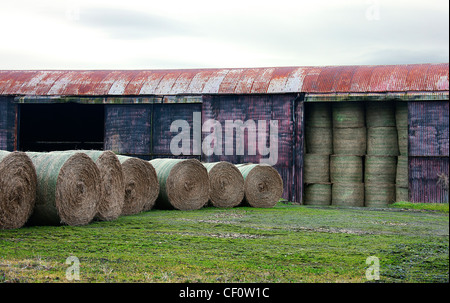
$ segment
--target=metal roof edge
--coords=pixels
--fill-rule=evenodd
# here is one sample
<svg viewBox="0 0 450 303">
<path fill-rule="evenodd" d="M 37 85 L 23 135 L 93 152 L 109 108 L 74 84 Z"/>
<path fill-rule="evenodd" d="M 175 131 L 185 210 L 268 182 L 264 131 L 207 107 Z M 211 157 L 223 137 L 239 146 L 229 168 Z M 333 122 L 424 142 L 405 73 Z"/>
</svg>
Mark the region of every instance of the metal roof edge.
<svg viewBox="0 0 450 303">
<path fill-rule="evenodd" d="M 407 92 L 395 92 L 373 93 L 305 93 L 305 102 L 329 102 L 352 101 L 385 101 L 389 100 L 404 101 L 449 101 L 449 91 L 435 91 L 431 92 L 415 91 L 409 91 Z"/>
</svg>

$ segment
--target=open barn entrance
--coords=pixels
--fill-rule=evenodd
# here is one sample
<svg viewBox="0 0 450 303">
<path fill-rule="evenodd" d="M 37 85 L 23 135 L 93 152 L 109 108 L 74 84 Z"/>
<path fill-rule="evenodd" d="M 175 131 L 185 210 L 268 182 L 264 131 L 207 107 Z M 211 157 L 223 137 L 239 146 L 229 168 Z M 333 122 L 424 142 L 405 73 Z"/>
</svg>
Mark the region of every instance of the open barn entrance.
<svg viewBox="0 0 450 303">
<path fill-rule="evenodd" d="M 43 152 L 59 150 L 84 149 L 90 149 L 103 150 L 104 132 L 104 106 L 95 104 L 61 103 L 53 103 L 51 104 L 20 104 L 19 109 L 19 149 L 23 151 L 39 151 Z"/>
</svg>

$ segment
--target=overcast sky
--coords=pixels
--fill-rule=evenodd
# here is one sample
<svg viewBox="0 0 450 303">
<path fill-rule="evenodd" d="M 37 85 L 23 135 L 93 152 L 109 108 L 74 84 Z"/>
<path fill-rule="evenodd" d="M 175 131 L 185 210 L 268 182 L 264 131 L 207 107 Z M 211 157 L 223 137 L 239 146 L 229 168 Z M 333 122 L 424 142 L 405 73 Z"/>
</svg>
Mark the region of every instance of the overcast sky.
<svg viewBox="0 0 450 303">
<path fill-rule="evenodd" d="M 0 69 L 162 69 L 302 66 L 437 63 L 449 62 L 449 4 L 447 0 L 398 1 L 386 0 L 278 0 L 274 1 L 256 0 L 171 0 L 147 1 L 125 0 L 118 1 L 58 0 L 39 1 L 35 0 L 0 0 Z"/>
</svg>

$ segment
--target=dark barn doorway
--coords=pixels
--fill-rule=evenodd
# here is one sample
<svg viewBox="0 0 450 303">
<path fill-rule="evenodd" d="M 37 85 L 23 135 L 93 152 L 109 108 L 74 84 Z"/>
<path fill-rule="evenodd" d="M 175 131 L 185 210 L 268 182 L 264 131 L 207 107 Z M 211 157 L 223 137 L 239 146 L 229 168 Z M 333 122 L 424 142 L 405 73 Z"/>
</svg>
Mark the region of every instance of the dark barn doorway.
<svg viewBox="0 0 450 303">
<path fill-rule="evenodd" d="M 19 145 L 19 149 L 23 151 L 37 151 L 44 152 L 60 150 L 83 149 L 90 149 L 103 150 L 104 132 L 104 106 L 95 104 L 61 103 L 53 103 L 51 104 L 20 104 Z"/>
</svg>

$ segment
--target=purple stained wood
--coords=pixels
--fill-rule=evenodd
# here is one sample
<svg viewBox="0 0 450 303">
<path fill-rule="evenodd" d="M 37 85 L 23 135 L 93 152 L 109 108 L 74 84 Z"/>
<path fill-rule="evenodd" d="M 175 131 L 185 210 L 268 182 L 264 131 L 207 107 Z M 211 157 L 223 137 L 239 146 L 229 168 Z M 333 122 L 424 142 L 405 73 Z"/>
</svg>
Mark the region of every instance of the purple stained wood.
<svg viewBox="0 0 450 303">
<path fill-rule="evenodd" d="M 449 157 L 409 157 L 409 182 L 410 200 L 411 202 L 426 203 L 448 203 L 448 189 L 441 183 L 439 175 L 449 176 Z"/>
<path fill-rule="evenodd" d="M 4 97 L 0 97 L 0 150 L 13 151 L 17 149 L 16 142 L 17 142 L 16 133 L 16 121 L 17 105 L 12 103 L 12 98 Z"/>
<path fill-rule="evenodd" d="M 409 126 L 409 155 L 414 156 L 449 156 L 449 101 L 423 101 L 421 102 L 408 102 Z"/>
<path fill-rule="evenodd" d="M 173 154 L 170 147 L 172 141 L 182 130 L 171 132 L 171 125 L 178 120 L 187 122 L 188 129 L 189 133 L 190 143 L 189 153 L 183 155 L 187 156 L 197 154 L 197 150 L 195 150 L 195 146 L 199 147 L 201 144 L 194 136 L 194 113 L 197 113 L 199 118 L 196 127 L 201 127 L 201 113 L 202 107 L 200 103 L 181 103 L 177 104 L 153 104 L 152 123 L 152 156 L 169 156 Z M 181 147 L 182 142 L 178 143 Z"/>
<path fill-rule="evenodd" d="M 123 154 L 144 155 L 149 155 L 151 151 L 151 124 L 152 104 L 145 105 L 105 105 L 105 130 L 104 149 Z"/>
<path fill-rule="evenodd" d="M 215 150 L 215 142 L 210 143 L 212 154 L 208 155 L 203 154 L 202 159 L 206 162 L 227 161 L 235 164 L 242 163 L 259 163 L 276 159 L 272 166 L 280 173 L 283 180 L 284 188 L 283 198 L 293 201 L 294 192 L 301 192 L 301 178 L 295 177 L 298 167 L 293 166 L 295 160 L 294 153 L 296 148 L 294 135 L 294 105 L 295 95 L 230 95 L 226 96 L 204 96 L 202 110 L 202 122 L 212 121 L 217 126 L 207 129 L 202 135 L 202 144 L 208 143 L 208 137 L 220 128 L 221 132 L 221 147 Z M 277 130 L 277 137 L 278 143 L 276 147 L 272 146 L 275 133 L 270 134 L 270 129 Z M 243 150 L 239 149 L 240 136 L 238 132 L 243 132 Z M 301 196 L 296 195 L 299 202 Z M 248 131 L 254 129 L 255 133 Z M 265 132 L 262 131 L 265 124 Z M 259 141 L 265 139 L 264 143 Z"/>
</svg>

